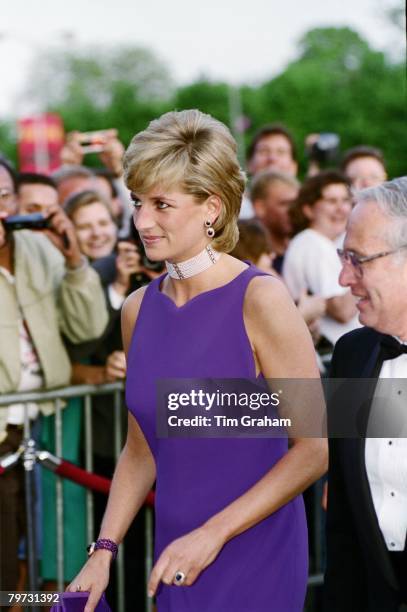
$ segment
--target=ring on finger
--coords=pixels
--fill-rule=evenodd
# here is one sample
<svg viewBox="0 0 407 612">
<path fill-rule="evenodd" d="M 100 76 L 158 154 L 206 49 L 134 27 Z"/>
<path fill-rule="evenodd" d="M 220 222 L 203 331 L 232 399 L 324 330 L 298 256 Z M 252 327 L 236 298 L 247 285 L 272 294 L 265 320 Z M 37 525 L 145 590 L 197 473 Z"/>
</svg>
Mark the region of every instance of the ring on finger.
<svg viewBox="0 0 407 612">
<path fill-rule="evenodd" d="M 175 572 L 174 579 L 174 584 L 178 586 L 181 586 L 185 581 L 186 577 L 185 573 L 179 570 Z"/>
<path fill-rule="evenodd" d="M 82 589 L 81 585 L 79 584 L 77 585 L 76 586 L 75 591 L 78 592 L 80 592 Z"/>
</svg>

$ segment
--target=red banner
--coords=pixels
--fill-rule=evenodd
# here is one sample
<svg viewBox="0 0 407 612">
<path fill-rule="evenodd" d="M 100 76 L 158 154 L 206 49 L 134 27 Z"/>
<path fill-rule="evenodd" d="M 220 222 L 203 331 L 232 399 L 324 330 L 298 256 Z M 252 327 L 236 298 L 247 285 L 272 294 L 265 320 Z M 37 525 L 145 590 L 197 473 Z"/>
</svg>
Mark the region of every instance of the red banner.
<svg viewBox="0 0 407 612">
<path fill-rule="evenodd" d="M 18 121 L 18 145 L 19 167 L 21 172 L 32 172 L 45 174 L 49 174 L 54 170 L 60 166 L 60 152 L 64 143 L 64 130 L 62 120 L 59 116 L 55 114 L 48 113 L 41 115 L 22 119 Z"/>
</svg>

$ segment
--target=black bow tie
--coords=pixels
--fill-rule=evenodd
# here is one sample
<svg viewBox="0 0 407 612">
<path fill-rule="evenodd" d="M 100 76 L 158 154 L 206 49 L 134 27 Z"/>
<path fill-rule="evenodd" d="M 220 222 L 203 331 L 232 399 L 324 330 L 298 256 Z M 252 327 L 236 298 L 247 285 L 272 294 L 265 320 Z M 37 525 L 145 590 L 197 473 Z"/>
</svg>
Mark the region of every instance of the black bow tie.
<svg viewBox="0 0 407 612">
<path fill-rule="evenodd" d="M 398 357 L 403 354 L 407 354 L 407 345 L 399 342 L 398 340 L 391 336 L 384 336 L 381 341 L 381 355 L 383 360 L 387 360 L 394 359 Z"/>
</svg>

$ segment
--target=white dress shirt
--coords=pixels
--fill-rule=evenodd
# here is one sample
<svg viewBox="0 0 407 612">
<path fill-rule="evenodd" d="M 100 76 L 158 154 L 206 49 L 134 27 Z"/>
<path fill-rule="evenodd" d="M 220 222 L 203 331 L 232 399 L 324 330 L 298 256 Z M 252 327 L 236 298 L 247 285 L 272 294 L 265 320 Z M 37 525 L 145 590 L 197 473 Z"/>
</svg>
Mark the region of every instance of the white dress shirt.
<svg viewBox="0 0 407 612">
<path fill-rule="evenodd" d="M 291 240 L 284 257 L 282 275 L 290 293 L 295 301 L 299 299 L 302 291 L 306 289 L 314 295 L 328 299 L 347 294 L 349 289 L 338 284 L 338 278 L 341 271 L 341 264 L 337 254 L 335 242 L 313 229 L 309 228 L 299 233 Z M 345 323 L 340 323 L 328 315 L 324 315 L 319 320 L 320 333 L 334 345 L 339 338 L 346 333 L 361 326 L 356 315 Z M 339 239 L 339 245 L 343 235 Z"/>
<path fill-rule="evenodd" d="M 407 433 L 400 429 L 400 434 L 406 437 L 383 438 L 373 437 L 366 437 L 365 458 L 367 474 L 374 506 L 380 528 L 389 551 L 401 551 L 405 549 L 407 529 Z M 392 408 L 393 416 L 402 427 L 406 425 L 407 398 L 405 381 L 400 381 L 396 379 L 407 379 L 407 354 L 403 354 L 392 360 L 385 360 L 382 366 L 372 405 L 371 414 L 380 421 L 380 415 L 386 419 L 390 418 L 388 411 Z M 380 380 L 392 379 L 392 382 L 386 382 L 380 394 Z M 371 424 L 369 417 L 368 435 Z M 382 401 L 385 396 L 387 401 Z"/>
</svg>

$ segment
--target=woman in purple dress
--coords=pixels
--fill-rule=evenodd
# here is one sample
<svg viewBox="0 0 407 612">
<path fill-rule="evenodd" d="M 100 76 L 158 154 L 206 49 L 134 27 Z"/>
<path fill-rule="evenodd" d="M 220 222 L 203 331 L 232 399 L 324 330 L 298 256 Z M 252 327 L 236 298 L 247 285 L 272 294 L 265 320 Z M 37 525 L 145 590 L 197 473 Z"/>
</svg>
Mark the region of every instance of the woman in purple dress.
<svg viewBox="0 0 407 612">
<path fill-rule="evenodd" d="M 196 379 L 319 378 L 311 337 L 281 281 L 228 255 L 238 240 L 237 222 L 245 181 L 236 156 L 236 144 L 227 128 L 217 120 L 196 110 L 167 113 L 133 138 L 124 159 L 126 179 L 134 201 L 134 222 L 150 260 L 166 260 L 167 273 L 127 297 L 122 313 L 122 330 L 127 359 L 127 400 L 129 415 L 127 440 L 117 466 L 106 511 L 95 551 L 69 588 L 91 591 L 85 612 L 92 612 L 108 581 L 110 563 L 129 526 L 156 480 L 156 519 L 155 564 L 149 580 L 149 595 L 156 595 L 158 612 L 301 612 L 304 602 L 308 567 L 307 530 L 301 492 L 324 473 L 328 457 L 324 440 L 300 437 L 289 442 L 285 437 L 161 438 L 156 435 L 156 384 L 159 379 Z"/>
</svg>

